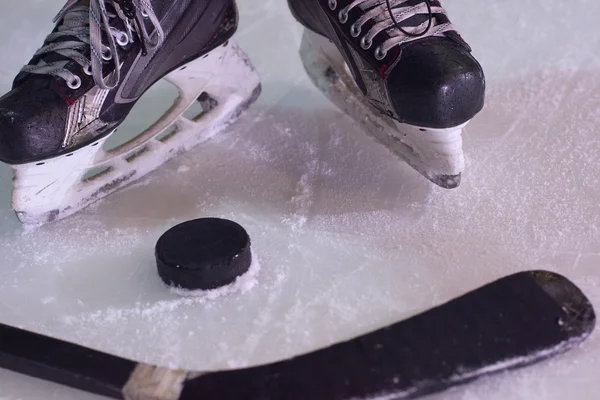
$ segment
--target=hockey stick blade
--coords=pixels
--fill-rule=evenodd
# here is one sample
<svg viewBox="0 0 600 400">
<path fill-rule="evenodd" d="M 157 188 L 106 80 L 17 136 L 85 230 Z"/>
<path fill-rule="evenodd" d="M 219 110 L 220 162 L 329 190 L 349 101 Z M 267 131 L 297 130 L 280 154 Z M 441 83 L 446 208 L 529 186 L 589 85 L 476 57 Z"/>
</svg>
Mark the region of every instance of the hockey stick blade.
<svg viewBox="0 0 600 400">
<path fill-rule="evenodd" d="M 396 399 L 414 398 L 466 383 L 486 375 L 533 364 L 571 349 L 586 339 L 595 327 L 595 315 L 592 305 L 578 287 L 562 276 L 548 271 L 529 271 L 510 275 L 409 319 L 351 340 L 287 360 L 246 369 L 212 372 L 179 371 L 137 363 L 80 346 L 0 324 L 0 367 L 90 392 L 118 399 L 155 400 L 249 399 L 365 399 L 379 396 Z"/>
</svg>

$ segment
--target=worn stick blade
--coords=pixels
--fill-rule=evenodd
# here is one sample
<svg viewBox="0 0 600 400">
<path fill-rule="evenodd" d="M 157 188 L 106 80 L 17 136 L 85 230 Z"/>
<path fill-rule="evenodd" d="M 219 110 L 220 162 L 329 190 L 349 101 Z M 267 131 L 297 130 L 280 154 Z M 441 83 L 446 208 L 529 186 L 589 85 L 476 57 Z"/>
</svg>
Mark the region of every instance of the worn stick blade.
<svg viewBox="0 0 600 400">
<path fill-rule="evenodd" d="M 188 400 L 203 398 L 236 399 L 357 399 L 377 397 L 407 399 L 447 389 L 485 375 L 538 362 L 572 348 L 589 336 L 595 325 L 595 315 L 592 305 L 575 285 L 560 275 L 543 271 L 531 271 L 516 274 L 499 280 L 424 313 L 375 332 L 299 357 L 274 364 L 242 370 L 208 374 L 187 383 L 182 398 Z"/>
</svg>

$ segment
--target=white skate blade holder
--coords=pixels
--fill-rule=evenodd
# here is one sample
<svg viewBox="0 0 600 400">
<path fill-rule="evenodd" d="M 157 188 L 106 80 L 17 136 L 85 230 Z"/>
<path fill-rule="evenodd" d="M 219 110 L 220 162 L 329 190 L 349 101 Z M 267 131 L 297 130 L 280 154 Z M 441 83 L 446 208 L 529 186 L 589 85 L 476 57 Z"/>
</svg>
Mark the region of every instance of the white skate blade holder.
<svg viewBox="0 0 600 400">
<path fill-rule="evenodd" d="M 179 88 L 179 96 L 172 107 L 156 122 L 145 131 L 130 141 L 108 151 L 104 150 L 103 146 L 110 134 L 87 146 L 65 155 L 43 161 L 13 166 L 15 174 L 12 206 L 22 223 L 38 225 L 67 217 L 115 191 L 141 178 L 175 156 L 186 151 L 207 140 L 230 125 L 241 113 L 255 101 L 260 92 L 260 78 L 247 57 L 237 45 L 230 41 L 205 55 L 170 73 L 165 79 Z M 184 117 L 183 113 L 197 101 L 202 101 L 205 94 L 204 111 L 198 118 L 191 120 Z M 101 171 L 97 174 L 89 177 L 91 171 Z"/>
<path fill-rule="evenodd" d="M 380 143 L 432 182 L 444 188 L 453 188 L 459 185 L 464 166 L 464 157 L 462 149 L 462 129 L 468 122 L 455 127 L 440 129 L 416 126 L 400 123 L 385 115 L 371 105 L 356 85 L 343 57 L 332 42 L 320 35 L 306 29 L 302 41 L 300 52 L 307 73 L 316 86 L 339 108 L 360 124 L 367 134 Z"/>
</svg>

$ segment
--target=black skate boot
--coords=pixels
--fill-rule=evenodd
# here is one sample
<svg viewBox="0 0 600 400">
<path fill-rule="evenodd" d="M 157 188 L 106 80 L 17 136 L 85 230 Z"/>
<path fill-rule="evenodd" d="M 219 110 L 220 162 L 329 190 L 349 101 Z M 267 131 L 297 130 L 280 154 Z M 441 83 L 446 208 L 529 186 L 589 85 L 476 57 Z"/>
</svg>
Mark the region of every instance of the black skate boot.
<svg viewBox="0 0 600 400">
<path fill-rule="evenodd" d="M 456 31 L 438 0 L 288 0 L 292 13 L 306 28 L 301 50 L 301 55 L 307 71 L 313 81 L 336 105 L 361 124 L 369 134 L 387 147 L 423 175 L 441 187 L 453 188 L 459 185 L 464 163 L 461 132 L 463 127 L 483 108 L 485 81 L 481 66 L 470 53 L 470 48 Z"/>
<path fill-rule="evenodd" d="M 22 222 L 43 223 L 67 216 L 148 173 L 172 157 L 206 140 L 224 128 L 255 100 L 260 90 L 259 78 L 243 52 L 229 40 L 237 28 L 237 11 L 234 0 L 69 0 L 55 19 L 56 27 L 32 59 L 16 77 L 12 90 L 0 99 L 0 160 L 13 166 L 15 170 L 13 206 Z M 163 77 L 179 88 L 180 97 L 169 111 L 147 130 L 128 142 L 108 152 L 102 145 L 123 121 L 139 99 L 152 85 Z M 181 115 L 197 100 L 201 102 L 204 111 L 201 117 L 191 120 Z"/>
</svg>

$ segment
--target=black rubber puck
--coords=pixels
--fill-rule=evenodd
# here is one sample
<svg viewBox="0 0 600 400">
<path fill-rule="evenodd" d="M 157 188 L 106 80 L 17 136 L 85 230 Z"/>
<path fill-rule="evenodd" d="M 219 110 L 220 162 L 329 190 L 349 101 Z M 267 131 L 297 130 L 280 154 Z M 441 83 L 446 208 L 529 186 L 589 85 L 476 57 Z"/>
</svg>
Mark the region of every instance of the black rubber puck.
<svg viewBox="0 0 600 400">
<path fill-rule="evenodd" d="M 248 271 L 252 261 L 249 236 L 243 227 L 233 221 L 215 218 L 203 218 L 182 223 L 172 228 L 162 235 L 156 245 L 155 253 L 159 276 L 168 285 L 192 290 L 199 289 L 205 290 L 214 289 L 232 283 L 239 276 Z"/>
</svg>

